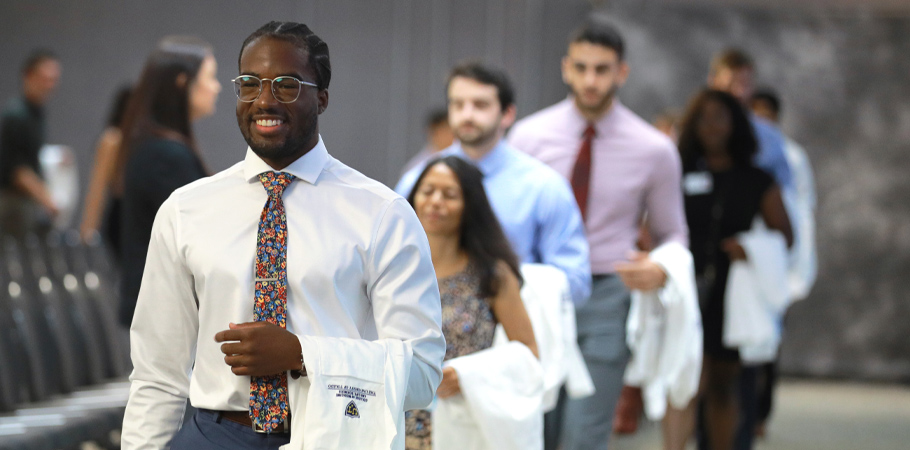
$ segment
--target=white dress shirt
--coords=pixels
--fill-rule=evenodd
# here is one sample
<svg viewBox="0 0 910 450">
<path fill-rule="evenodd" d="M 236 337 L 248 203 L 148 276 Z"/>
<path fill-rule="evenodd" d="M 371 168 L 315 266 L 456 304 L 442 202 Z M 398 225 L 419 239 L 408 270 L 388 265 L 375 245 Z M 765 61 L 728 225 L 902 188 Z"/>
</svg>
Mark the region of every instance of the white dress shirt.
<svg viewBox="0 0 910 450">
<path fill-rule="evenodd" d="M 250 377 L 233 375 L 214 337 L 217 332 L 228 329 L 228 324 L 253 321 L 254 273 L 258 223 L 267 195 L 257 175 L 273 169 L 248 149 L 245 160 L 222 172 L 190 184 L 174 192 L 158 211 L 131 331 L 132 385 L 123 426 L 123 449 L 163 449 L 180 425 L 187 396 L 196 408 L 236 411 L 249 410 Z M 287 247 L 287 329 L 299 336 L 319 336 L 364 339 L 398 339 L 412 346 L 413 356 L 404 404 L 405 410 L 428 406 L 441 379 L 441 364 L 445 353 L 439 294 L 426 236 L 410 205 L 392 191 L 330 157 L 321 138 L 315 147 L 283 170 L 298 177 L 283 193 L 288 228 Z"/>
</svg>

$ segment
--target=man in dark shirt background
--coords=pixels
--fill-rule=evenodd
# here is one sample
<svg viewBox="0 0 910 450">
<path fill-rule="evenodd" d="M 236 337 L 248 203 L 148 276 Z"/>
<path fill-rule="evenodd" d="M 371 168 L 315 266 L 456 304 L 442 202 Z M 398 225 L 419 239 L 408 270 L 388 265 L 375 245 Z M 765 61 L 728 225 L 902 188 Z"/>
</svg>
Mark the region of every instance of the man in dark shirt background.
<svg viewBox="0 0 910 450">
<path fill-rule="evenodd" d="M 57 215 L 58 210 L 42 177 L 39 159 L 39 152 L 45 141 L 45 123 L 43 106 L 57 87 L 61 73 L 61 66 L 56 56 L 48 50 L 36 50 L 31 53 L 22 66 L 22 88 L 20 96 L 10 100 L 4 109 L 0 123 L 0 227 L 4 232 L 17 234 L 50 224 L 50 219 Z"/>
</svg>

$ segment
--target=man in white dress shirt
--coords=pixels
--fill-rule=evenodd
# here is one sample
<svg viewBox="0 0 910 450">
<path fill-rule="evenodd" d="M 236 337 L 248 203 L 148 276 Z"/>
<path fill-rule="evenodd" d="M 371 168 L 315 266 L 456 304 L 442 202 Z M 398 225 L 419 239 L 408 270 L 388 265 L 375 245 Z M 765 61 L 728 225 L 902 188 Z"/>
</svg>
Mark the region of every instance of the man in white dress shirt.
<svg viewBox="0 0 910 450">
<path fill-rule="evenodd" d="M 289 442 L 290 423 L 284 422 L 264 434 L 253 417 L 250 378 L 287 375 L 287 383 L 308 383 L 299 336 L 399 340 L 414 350 L 404 400 L 405 410 L 428 406 L 440 381 L 445 345 L 440 326 L 440 302 L 427 239 L 410 205 L 390 190 L 330 157 L 318 132 L 318 117 L 328 105 L 328 86 L 331 73 L 327 45 L 303 24 L 270 22 L 252 34 L 242 45 L 236 84 L 238 125 L 249 146 L 244 160 L 222 172 L 178 189 L 161 207 L 156 218 L 131 333 L 133 370 L 131 392 L 124 420 L 122 449 L 137 449 L 275 449 Z M 263 280 L 259 274 L 254 281 L 263 207 L 272 203 L 259 174 L 276 172 L 293 176 L 279 198 L 286 213 L 286 266 L 279 275 L 286 278 L 286 328 L 254 319 L 254 292 Z M 180 429 L 186 398 L 200 411 Z M 288 422 L 323 420 L 323 417 L 293 417 Z"/>
</svg>

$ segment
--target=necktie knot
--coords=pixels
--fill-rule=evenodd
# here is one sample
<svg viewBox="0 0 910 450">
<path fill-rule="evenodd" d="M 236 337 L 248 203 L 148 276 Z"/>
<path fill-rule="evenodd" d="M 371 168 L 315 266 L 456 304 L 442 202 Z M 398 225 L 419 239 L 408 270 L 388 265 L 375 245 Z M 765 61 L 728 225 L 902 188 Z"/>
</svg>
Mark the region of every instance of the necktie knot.
<svg viewBox="0 0 910 450">
<path fill-rule="evenodd" d="M 260 181 L 270 197 L 273 198 L 280 198 L 284 190 L 290 183 L 297 178 L 293 175 L 285 172 L 277 172 L 271 171 L 259 174 Z"/>
<path fill-rule="evenodd" d="M 593 138 L 596 134 L 596 130 L 593 124 L 588 124 L 586 128 L 583 133 L 583 138 L 587 140 Z"/>
</svg>

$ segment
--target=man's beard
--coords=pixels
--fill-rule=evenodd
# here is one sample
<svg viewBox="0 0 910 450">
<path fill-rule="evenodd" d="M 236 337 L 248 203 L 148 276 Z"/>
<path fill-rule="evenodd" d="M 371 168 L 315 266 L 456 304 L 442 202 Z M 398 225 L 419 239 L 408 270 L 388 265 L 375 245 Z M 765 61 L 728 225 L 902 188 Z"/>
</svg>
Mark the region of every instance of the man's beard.
<svg viewBox="0 0 910 450">
<path fill-rule="evenodd" d="M 470 146 L 479 146 L 488 142 L 495 137 L 496 133 L 495 127 L 490 129 L 485 129 L 475 124 L 471 124 L 479 131 L 473 136 L 467 136 L 459 130 L 461 127 L 452 128 L 455 136 L 462 144 Z"/>
<path fill-rule="evenodd" d="M 314 121 L 307 129 L 297 133 L 292 132 L 287 135 L 284 141 L 278 142 L 261 140 L 253 136 L 251 132 L 252 122 L 245 127 L 241 127 L 241 132 L 245 140 L 253 152 L 262 159 L 281 159 L 286 158 L 300 152 L 302 148 L 308 143 L 316 132 L 317 123 Z"/>
<path fill-rule="evenodd" d="M 597 102 L 592 105 L 588 105 L 581 102 L 582 96 L 573 89 L 572 92 L 575 98 L 575 103 L 577 107 L 583 111 L 590 113 L 601 113 L 607 108 L 608 108 L 619 89 L 618 85 L 613 84 L 608 91 L 599 98 Z"/>
</svg>

